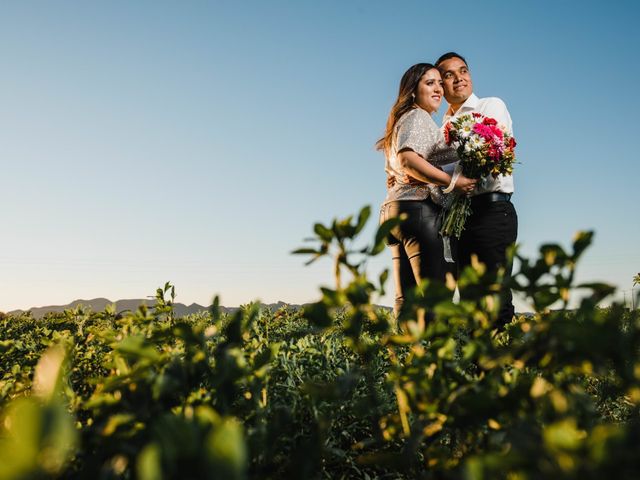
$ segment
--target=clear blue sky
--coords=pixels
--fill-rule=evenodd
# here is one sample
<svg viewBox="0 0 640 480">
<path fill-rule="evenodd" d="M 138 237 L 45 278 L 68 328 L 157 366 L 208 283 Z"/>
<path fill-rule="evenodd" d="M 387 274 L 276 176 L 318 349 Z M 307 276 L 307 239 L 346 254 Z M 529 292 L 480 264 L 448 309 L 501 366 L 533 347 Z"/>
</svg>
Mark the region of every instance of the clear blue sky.
<svg viewBox="0 0 640 480">
<path fill-rule="evenodd" d="M 630 291 L 633 275 L 640 271 L 638 197 L 640 173 L 636 119 L 640 107 L 638 93 L 639 4 L 634 1 L 461 1 L 454 4 L 428 1 L 398 2 L 362 0 L 276 1 L 1 2 L 0 9 L 0 159 L 2 178 L 0 273 L 0 310 L 66 303 L 78 298 L 141 298 L 169 279 L 177 286 L 178 301 L 208 303 L 217 292 L 226 306 L 254 300 L 300 302 L 316 299 L 318 285 L 331 282 L 329 263 L 304 267 L 302 258 L 289 255 L 311 231 L 312 223 L 356 212 L 367 203 L 376 211 L 386 191 L 382 157 L 372 146 L 382 131 L 402 73 L 413 63 L 432 60 L 452 49 L 468 57 L 477 95 L 502 97 L 510 109 L 519 146 L 515 202 L 520 218 L 519 240 L 525 253 L 534 253 L 541 242 L 557 241 L 567 245 L 579 229 L 596 229 L 595 244 L 578 270 L 582 280 L 605 280 Z M 387 251 L 370 265 L 372 274 L 391 264 Z"/>
</svg>

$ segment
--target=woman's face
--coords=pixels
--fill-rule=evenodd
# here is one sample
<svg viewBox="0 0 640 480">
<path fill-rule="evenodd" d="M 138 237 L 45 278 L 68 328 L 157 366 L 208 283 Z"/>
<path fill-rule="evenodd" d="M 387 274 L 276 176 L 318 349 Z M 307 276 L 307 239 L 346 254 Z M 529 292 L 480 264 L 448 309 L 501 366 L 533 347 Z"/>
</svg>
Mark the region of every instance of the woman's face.
<svg viewBox="0 0 640 480">
<path fill-rule="evenodd" d="M 441 105 L 443 92 L 442 81 L 441 75 L 437 69 L 433 68 L 426 72 L 421 78 L 415 92 L 415 103 L 420 107 L 430 113 L 436 112 Z"/>
</svg>

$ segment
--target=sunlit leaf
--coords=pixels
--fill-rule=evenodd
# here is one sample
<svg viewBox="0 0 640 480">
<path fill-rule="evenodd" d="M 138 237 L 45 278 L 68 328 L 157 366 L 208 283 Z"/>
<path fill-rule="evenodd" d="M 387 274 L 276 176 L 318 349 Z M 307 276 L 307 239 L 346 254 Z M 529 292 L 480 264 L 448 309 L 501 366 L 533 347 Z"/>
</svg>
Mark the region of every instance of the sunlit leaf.
<svg viewBox="0 0 640 480">
<path fill-rule="evenodd" d="M 387 238 L 392 229 L 399 225 L 403 221 L 407 218 L 406 214 L 402 214 L 400 217 L 396 217 L 385 221 L 379 226 L 376 232 L 373 244 L 370 251 L 370 255 L 374 256 L 378 254 L 384 250 Z"/>
<path fill-rule="evenodd" d="M 584 252 L 591 244 L 593 239 L 594 233 L 593 231 L 581 231 L 576 234 L 574 238 L 573 245 L 573 253 L 572 258 L 576 261 Z"/>
<path fill-rule="evenodd" d="M 161 455 L 160 447 L 154 443 L 145 446 L 139 455 L 137 461 L 137 468 L 138 478 L 141 480 L 162 480 L 163 476 L 162 472 Z"/>
<path fill-rule="evenodd" d="M 305 305 L 303 309 L 303 314 L 305 318 L 306 318 L 314 324 L 319 327 L 326 327 L 330 326 L 333 322 L 333 320 L 326 305 L 322 302 L 318 302 L 307 305 Z"/>
<path fill-rule="evenodd" d="M 319 251 L 315 249 L 311 248 L 301 248 L 290 252 L 293 254 L 315 254 L 319 253 Z"/>
<path fill-rule="evenodd" d="M 364 227 L 371 214 L 371 206 L 364 206 L 361 210 L 358 216 L 358 220 L 354 231 L 354 235 L 357 235 Z"/>
<path fill-rule="evenodd" d="M 322 241 L 326 242 L 330 242 L 333 238 L 334 235 L 331 229 L 329 229 L 320 223 L 316 223 L 315 225 L 314 223 L 314 231 Z"/>
<path fill-rule="evenodd" d="M 221 478 L 232 480 L 240 480 L 244 478 L 248 463 L 248 452 L 245 443 L 242 425 L 236 419 L 223 419 L 213 430 L 209 435 L 206 441 L 207 454 L 209 462 L 213 471 Z"/>
</svg>

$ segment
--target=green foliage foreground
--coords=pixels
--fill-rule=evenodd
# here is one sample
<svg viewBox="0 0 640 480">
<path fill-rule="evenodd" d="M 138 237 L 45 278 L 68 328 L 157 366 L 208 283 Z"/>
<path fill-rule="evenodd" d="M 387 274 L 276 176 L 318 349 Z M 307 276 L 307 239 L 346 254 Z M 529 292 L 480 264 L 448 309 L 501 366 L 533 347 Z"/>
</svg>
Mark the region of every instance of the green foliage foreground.
<svg viewBox="0 0 640 480">
<path fill-rule="evenodd" d="M 409 300 L 411 315 L 397 326 L 387 310 L 374 307 L 374 302 L 384 291 L 386 272 L 373 282 L 365 275 L 366 260 L 384 250 L 384 238 L 395 222 L 381 225 L 371 246 L 354 246 L 370 214 L 367 207 L 357 217 L 315 225 L 315 247 L 297 250 L 314 260 L 328 255 L 334 260 L 336 289 L 322 288 L 320 300 L 299 311 L 284 308 L 272 313 L 250 304 L 232 316 L 219 313 L 217 298 L 210 313 L 175 319 L 172 308 L 174 291 L 170 284 L 157 291 L 157 305 L 134 312 L 88 312 L 80 308 L 36 320 L 27 315 L 1 317 L 0 364 L 0 478 L 268 479 L 285 478 L 564 479 L 639 478 L 640 315 L 617 304 L 605 309 L 596 306 L 614 290 L 605 284 L 575 285 L 574 274 L 578 260 L 591 241 L 591 233 L 578 234 L 570 252 L 557 245 L 542 245 L 539 258 L 531 261 L 514 252 L 520 271 L 506 282 L 530 301 L 536 314 L 517 319 L 502 333 L 492 327 L 498 310 L 498 286 L 503 279 L 476 265 L 463 272 L 458 284 L 466 300 L 453 304 L 451 286 L 425 282 Z M 582 295 L 577 308 L 570 311 L 565 306 L 576 290 Z M 425 322 L 425 312 L 432 312 L 435 319 Z M 564 309 L 549 309 L 562 302 Z"/>
</svg>

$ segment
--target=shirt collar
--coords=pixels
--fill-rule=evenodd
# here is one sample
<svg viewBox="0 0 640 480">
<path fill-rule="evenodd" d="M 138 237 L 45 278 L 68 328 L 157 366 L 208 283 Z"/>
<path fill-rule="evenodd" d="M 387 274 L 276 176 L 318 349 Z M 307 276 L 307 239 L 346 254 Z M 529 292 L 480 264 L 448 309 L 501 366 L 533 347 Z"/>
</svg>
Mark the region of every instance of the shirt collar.
<svg viewBox="0 0 640 480">
<path fill-rule="evenodd" d="M 463 104 L 460 109 L 460 110 L 465 109 L 471 110 L 475 110 L 479 102 L 479 99 L 473 92 Z"/>
<path fill-rule="evenodd" d="M 477 107 L 480 99 L 473 93 L 472 93 L 456 112 L 453 116 L 450 113 L 450 106 L 448 109 L 443 118 L 443 125 L 453 118 L 461 114 L 466 111 L 474 111 Z"/>
</svg>

